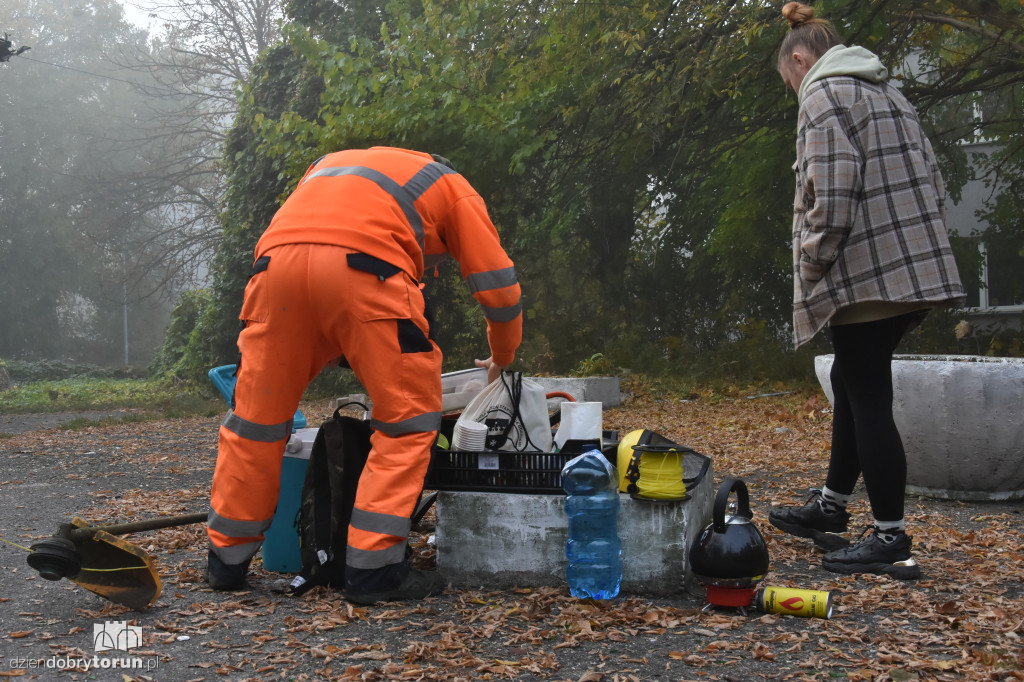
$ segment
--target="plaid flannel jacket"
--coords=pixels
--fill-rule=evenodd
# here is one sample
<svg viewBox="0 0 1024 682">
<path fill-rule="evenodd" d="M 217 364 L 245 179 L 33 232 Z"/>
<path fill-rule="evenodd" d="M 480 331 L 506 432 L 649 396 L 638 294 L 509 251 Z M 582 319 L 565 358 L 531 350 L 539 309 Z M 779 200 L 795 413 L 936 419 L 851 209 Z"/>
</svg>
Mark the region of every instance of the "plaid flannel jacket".
<svg viewBox="0 0 1024 682">
<path fill-rule="evenodd" d="M 793 230 L 794 278 L 794 340 L 797 347 L 811 339 L 839 309 L 850 304 L 877 301 L 961 306 L 965 297 L 944 224 L 944 186 L 934 154 L 913 107 L 894 86 L 843 76 L 827 78 L 812 84 L 805 93 L 799 112 Z"/>
</svg>

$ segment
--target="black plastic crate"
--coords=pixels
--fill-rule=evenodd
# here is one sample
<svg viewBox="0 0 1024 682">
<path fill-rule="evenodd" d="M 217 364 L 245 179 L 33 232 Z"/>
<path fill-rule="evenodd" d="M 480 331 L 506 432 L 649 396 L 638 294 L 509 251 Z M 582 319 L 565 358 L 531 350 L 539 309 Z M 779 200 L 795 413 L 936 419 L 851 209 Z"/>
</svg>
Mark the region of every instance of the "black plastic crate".
<svg viewBox="0 0 1024 682">
<path fill-rule="evenodd" d="M 565 464 L 583 451 L 582 446 L 571 447 L 571 440 L 563 451 L 556 453 L 490 451 L 481 452 L 434 449 L 424 488 L 431 490 L 536 494 L 564 494 L 561 483 L 561 471 Z M 618 443 L 605 440 L 603 451 L 604 456 L 614 463 Z"/>
</svg>

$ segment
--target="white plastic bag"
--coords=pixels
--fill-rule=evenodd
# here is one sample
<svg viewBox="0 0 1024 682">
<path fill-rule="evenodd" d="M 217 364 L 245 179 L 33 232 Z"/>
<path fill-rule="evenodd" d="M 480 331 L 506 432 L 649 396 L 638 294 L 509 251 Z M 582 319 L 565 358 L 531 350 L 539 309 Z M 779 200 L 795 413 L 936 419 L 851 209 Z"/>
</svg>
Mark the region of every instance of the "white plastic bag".
<svg viewBox="0 0 1024 682">
<path fill-rule="evenodd" d="M 545 389 L 537 382 L 522 377 L 521 373 L 510 373 L 502 372 L 501 376 L 481 391 L 467 406 L 457 420 L 455 428 L 459 430 L 459 424 L 469 421 L 485 424 L 488 428 L 485 449 L 524 452 L 552 452 L 552 436 Z"/>
</svg>

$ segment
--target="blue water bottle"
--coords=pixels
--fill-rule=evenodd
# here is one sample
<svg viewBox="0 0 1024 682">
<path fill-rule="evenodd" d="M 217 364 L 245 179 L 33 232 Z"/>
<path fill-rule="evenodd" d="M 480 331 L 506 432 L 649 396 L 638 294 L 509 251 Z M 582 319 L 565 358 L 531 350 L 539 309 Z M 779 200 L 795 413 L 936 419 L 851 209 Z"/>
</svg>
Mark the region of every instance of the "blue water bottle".
<svg viewBox="0 0 1024 682">
<path fill-rule="evenodd" d="M 591 450 L 566 463 L 562 471 L 562 484 L 566 493 L 565 508 L 568 518 L 568 536 L 566 551 L 568 561 L 567 578 L 571 594 L 578 598 L 609 599 L 618 596 L 622 577 L 621 544 L 618 535 L 619 494 L 617 490 L 618 477 L 616 469 L 598 450 Z"/>
</svg>

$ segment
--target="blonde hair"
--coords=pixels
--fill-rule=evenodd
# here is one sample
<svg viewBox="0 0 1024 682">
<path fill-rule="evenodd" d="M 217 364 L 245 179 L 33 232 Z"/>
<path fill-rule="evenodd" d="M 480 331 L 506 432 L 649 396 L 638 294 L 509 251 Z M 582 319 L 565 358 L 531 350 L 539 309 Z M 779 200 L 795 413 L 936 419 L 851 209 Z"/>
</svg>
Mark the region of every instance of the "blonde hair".
<svg viewBox="0 0 1024 682">
<path fill-rule="evenodd" d="M 842 43 L 840 38 L 831 23 L 822 19 L 816 19 L 814 9 L 799 2 L 788 2 L 782 9 L 782 15 L 788 22 L 791 29 L 784 39 L 779 51 L 779 63 L 797 47 L 804 47 L 816 57 L 820 57 L 831 48 Z"/>
</svg>

